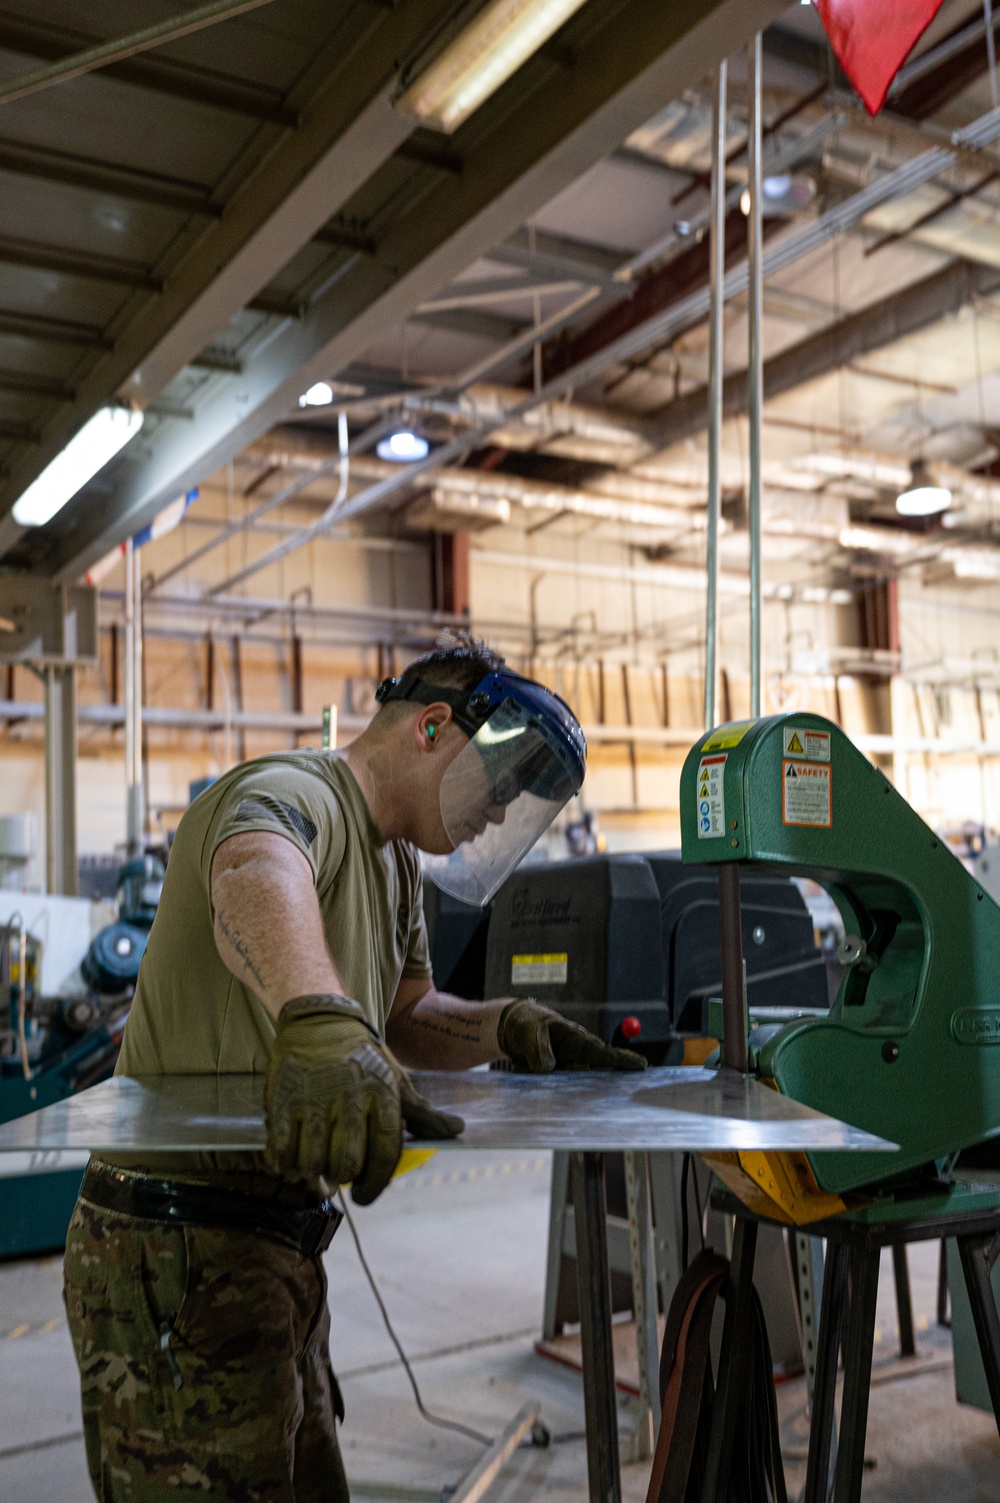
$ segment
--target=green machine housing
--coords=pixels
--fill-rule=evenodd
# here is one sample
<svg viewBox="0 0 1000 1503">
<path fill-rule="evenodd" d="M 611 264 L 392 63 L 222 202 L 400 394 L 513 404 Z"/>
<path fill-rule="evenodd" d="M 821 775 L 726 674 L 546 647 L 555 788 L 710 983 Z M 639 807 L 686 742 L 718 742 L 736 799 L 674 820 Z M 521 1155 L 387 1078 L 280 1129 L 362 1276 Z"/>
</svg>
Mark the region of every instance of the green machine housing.
<svg viewBox="0 0 1000 1503">
<path fill-rule="evenodd" d="M 701 863 L 733 862 L 814 879 L 830 892 L 844 920 L 846 970 L 828 1015 L 801 1018 L 760 1035 L 755 1070 L 790 1097 L 900 1144 L 899 1154 L 823 1153 L 809 1157 L 819 1187 L 838 1194 L 897 1177 L 1000 1135 L 1000 909 L 941 840 L 835 724 L 812 714 L 788 714 L 718 727 L 691 749 L 683 768 L 680 793 L 683 860 Z"/>
</svg>

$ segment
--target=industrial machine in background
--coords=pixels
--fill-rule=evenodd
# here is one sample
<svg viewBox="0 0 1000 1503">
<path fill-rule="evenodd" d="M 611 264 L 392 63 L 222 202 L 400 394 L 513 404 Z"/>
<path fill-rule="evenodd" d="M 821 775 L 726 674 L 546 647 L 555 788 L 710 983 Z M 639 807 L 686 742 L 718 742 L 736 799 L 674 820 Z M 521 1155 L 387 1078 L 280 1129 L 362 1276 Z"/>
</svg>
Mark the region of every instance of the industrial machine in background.
<svg viewBox="0 0 1000 1503">
<path fill-rule="evenodd" d="M 113 1072 L 127 1015 L 162 885 L 163 866 L 152 857 L 140 857 L 119 868 L 117 903 L 16 890 L 11 884 L 0 889 L 0 1121 L 7 1121 L 57 1101 L 108 1077 Z M 88 1155 L 52 1153 L 38 1160 L 32 1155 L 7 1155 L 0 1167 L 0 1256 L 13 1256 L 61 1247 Z"/>
</svg>

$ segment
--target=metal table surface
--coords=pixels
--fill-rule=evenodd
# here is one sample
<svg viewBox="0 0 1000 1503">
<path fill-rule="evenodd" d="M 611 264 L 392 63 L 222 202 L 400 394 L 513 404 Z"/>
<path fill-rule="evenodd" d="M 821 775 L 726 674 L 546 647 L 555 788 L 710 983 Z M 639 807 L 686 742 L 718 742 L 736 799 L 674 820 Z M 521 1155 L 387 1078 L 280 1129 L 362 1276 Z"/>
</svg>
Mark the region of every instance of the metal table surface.
<svg viewBox="0 0 1000 1503">
<path fill-rule="evenodd" d="M 734 1072 L 678 1067 L 631 1073 L 564 1073 L 526 1077 L 502 1071 L 414 1072 L 414 1084 L 438 1107 L 459 1113 L 467 1124 L 461 1138 L 427 1145 L 440 1149 L 570 1150 L 578 1236 L 578 1268 L 590 1503 L 621 1503 L 603 1156 L 606 1152 L 774 1150 L 885 1150 L 889 1164 L 895 1145 L 802 1105 Z M 265 1147 L 262 1075 L 117 1077 L 0 1127 L 0 1153 L 65 1149 L 175 1151 L 253 1151 Z"/>
<path fill-rule="evenodd" d="M 467 1124 L 461 1138 L 432 1144 L 439 1149 L 569 1150 L 574 1152 L 776 1150 L 893 1150 L 895 1145 L 794 1102 L 750 1079 L 726 1072 L 677 1066 L 632 1073 L 565 1073 L 529 1077 L 500 1071 L 413 1072 L 414 1084 L 438 1107 L 461 1114 Z M 251 1075 L 119 1076 L 0 1127 L 0 1152 L 62 1149 L 192 1151 L 250 1151 L 264 1148 L 263 1077 Z"/>
</svg>

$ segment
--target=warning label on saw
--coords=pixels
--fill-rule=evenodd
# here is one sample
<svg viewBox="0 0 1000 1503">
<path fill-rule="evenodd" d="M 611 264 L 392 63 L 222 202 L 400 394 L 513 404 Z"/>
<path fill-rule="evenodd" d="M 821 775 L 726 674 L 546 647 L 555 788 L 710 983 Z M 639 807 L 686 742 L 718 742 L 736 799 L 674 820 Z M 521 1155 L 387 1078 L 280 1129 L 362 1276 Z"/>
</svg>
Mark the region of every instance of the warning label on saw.
<svg viewBox="0 0 1000 1503">
<path fill-rule="evenodd" d="M 830 763 L 831 758 L 831 733 L 795 726 L 785 726 L 783 730 L 783 752 L 786 757 L 796 757 L 814 761 Z"/>
<path fill-rule="evenodd" d="M 828 828 L 832 827 L 832 770 L 830 766 L 806 761 L 783 760 L 782 765 L 782 815 L 784 824 L 789 825 Z"/>
<path fill-rule="evenodd" d="M 727 755 L 703 756 L 699 765 L 696 785 L 698 838 L 709 838 L 721 836 L 725 830 L 724 775 Z"/>
<path fill-rule="evenodd" d="M 566 952 L 544 954 L 512 956 L 511 971 L 511 985 L 542 985 L 546 984 L 563 985 L 567 980 L 568 956 Z"/>
</svg>

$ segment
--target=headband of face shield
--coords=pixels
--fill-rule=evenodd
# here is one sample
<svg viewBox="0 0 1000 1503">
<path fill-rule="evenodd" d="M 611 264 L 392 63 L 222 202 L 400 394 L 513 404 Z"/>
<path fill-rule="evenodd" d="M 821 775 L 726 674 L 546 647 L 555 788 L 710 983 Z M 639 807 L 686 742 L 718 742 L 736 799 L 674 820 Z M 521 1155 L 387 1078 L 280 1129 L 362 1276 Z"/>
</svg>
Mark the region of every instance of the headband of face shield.
<svg viewBox="0 0 1000 1503">
<path fill-rule="evenodd" d="M 443 702 L 451 706 L 455 722 L 471 738 L 445 770 L 440 787 L 440 811 L 444 828 L 455 849 L 447 856 L 424 856 L 425 867 L 439 886 L 464 901 L 480 906 L 487 902 L 572 796 L 579 792 L 586 771 L 586 743 L 578 721 L 562 700 L 543 686 L 504 669 L 489 673 L 471 692 L 430 684 L 418 678 L 385 681 L 378 691 L 379 700 L 406 699 L 425 704 Z"/>
</svg>

